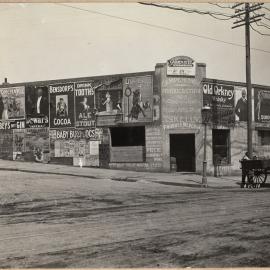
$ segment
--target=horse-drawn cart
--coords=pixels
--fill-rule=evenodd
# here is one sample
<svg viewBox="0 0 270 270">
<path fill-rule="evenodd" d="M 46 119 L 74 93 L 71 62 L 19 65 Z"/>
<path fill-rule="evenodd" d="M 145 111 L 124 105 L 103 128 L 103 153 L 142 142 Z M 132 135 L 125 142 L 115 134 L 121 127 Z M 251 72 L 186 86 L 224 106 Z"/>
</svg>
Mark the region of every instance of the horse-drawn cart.
<svg viewBox="0 0 270 270">
<path fill-rule="evenodd" d="M 242 187 L 248 186 L 257 187 L 257 188 L 264 185 L 266 181 L 268 172 L 270 171 L 270 159 L 254 159 L 250 160 L 241 160 L 242 178 Z"/>
</svg>

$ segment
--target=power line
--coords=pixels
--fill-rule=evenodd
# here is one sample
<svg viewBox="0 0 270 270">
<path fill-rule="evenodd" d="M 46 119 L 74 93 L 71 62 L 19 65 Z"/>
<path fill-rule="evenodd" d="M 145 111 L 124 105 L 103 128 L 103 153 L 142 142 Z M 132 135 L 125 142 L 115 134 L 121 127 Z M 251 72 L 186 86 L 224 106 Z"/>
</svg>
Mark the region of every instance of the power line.
<svg viewBox="0 0 270 270">
<path fill-rule="evenodd" d="M 265 16 L 263 16 L 263 19 L 265 19 L 269 21 L 270 21 L 270 19 Z M 254 14 L 257 15 L 259 14 L 254 11 Z"/>
<path fill-rule="evenodd" d="M 231 15 L 230 14 L 226 14 L 218 12 L 206 11 L 194 9 L 192 9 L 181 7 L 176 6 L 168 5 L 153 3 L 143 2 L 139 2 L 139 4 L 151 6 L 162 8 L 175 10 L 182 11 L 189 13 L 196 13 L 202 15 L 208 15 L 212 16 L 213 14 L 214 16 L 217 15 L 226 17 L 229 19 L 231 19 Z M 219 19 L 221 18 L 214 17 L 214 18 Z"/>
<path fill-rule="evenodd" d="M 262 23 L 260 24 L 257 22 L 255 22 L 257 26 L 264 27 L 268 29 L 270 29 L 270 26 L 266 24 Z"/>
<path fill-rule="evenodd" d="M 246 46 L 240 44 L 226 41 L 213 38 L 201 35 L 191 33 L 174 29 L 168 27 L 152 24 L 126 18 L 109 14 L 96 11 L 92 10 L 69 5 L 61 3 L 55 3 L 55 5 L 63 6 L 69 8 L 78 10 L 94 14 L 96 14 L 112 18 L 126 21 L 142 25 L 144 25 L 155 28 L 165 30 L 182 34 L 190 36 L 199 38 L 213 41 L 229 45 L 240 47 L 244 47 Z M 270 54 L 270 51 L 262 49 L 256 48 L 250 48 L 253 49 L 251 50 L 258 51 Z"/>
<path fill-rule="evenodd" d="M 270 18 L 264 16 L 264 19 L 268 20 L 269 22 L 270 20 Z"/>
<path fill-rule="evenodd" d="M 219 7 L 219 8 L 228 9 L 233 9 L 229 6 L 222 6 L 216 3 L 208 3 L 208 4 Z"/>
<path fill-rule="evenodd" d="M 270 9 L 264 6 L 261 7 L 264 9 L 270 11 Z"/>
<path fill-rule="evenodd" d="M 270 36 L 270 34 L 263 33 L 256 29 L 250 24 L 250 26 L 252 29 L 254 31 L 261 35 L 266 36 Z"/>
</svg>

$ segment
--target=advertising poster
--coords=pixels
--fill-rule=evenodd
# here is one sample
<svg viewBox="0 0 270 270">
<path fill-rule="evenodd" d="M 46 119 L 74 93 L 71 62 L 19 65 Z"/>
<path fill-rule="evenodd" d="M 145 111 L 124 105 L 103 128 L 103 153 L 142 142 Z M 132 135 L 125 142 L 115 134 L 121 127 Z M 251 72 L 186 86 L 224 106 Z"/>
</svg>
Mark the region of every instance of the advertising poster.
<svg viewBox="0 0 270 270">
<path fill-rule="evenodd" d="M 0 120 L 3 121 L 18 119 L 24 119 L 25 117 L 25 87 L 23 86 L 18 86 L 16 87 L 0 88 Z"/>
<path fill-rule="evenodd" d="M 1 159 L 12 160 L 13 158 L 13 131 L 11 130 L 0 130 L 0 157 Z"/>
<path fill-rule="evenodd" d="M 24 129 L 25 127 L 25 120 L 10 120 L 6 121 L 0 121 L 0 130 L 7 130 L 20 129 Z"/>
<path fill-rule="evenodd" d="M 90 141 L 89 143 L 90 151 L 90 155 L 98 155 L 99 153 L 99 141 Z"/>
<path fill-rule="evenodd" d="M 76 115 L 75 126 L 78 127 L 94 127 L 95 125 L 95 115 L 96 111 L 95 106 L 95 89 L 99 87 L 101 85 L 95 85 L 95 83 L 93 82 L 77 82 L 79 83 L 75 83 L 75 117 Z"/>
<path fill-rule="evenodd" d="M 72 83 L 62 83 L 64 84 L 49 85 L 50 101 L 50 128 L 73 127 L 74 125 L 74 84 Z"/>
<path fill-rule="evenodd" d="M 25 141 L 24 139 L 25 135 L 24 130 L 15 130 L 17 129 L 13 130 L 13 160 L 22 160 L 23 158 L 23 154 L 25 151 L 24 147 Z"/>
<path fill-rule="evenodd" d="M 29 128 L 25 130 L 25 159 L 38 162 L 45 162 L 49 160 L 49 132 L 48 128 Z"/>
<path fill-rule="evenodd" d="M 246 87 L 236 86 L 234 87 L 235 93 L 235 121 L 240 121 L 247 122 L 247 91 Z"/>
<path fill-rule="evenodd" d="M 124 78 L 124 99 L 123 97 L 124 103 L 124 121 L 132 123 L 133 122 L 153 122 L 153 77 L 150 75 L 146 75 L 144 76 L 137 76 Z"/>
<path fill-rule="evenodd" d="M 25 93 L 25 97 L 26 119 L 26 127 L 29 128 L 37 128 L 48 127 L 49 125 L 49 99 L 48 88 L 45 86 L 40 86 L 28 85 L 30 86 L 26 86 Z"/>
<path fill-rule="evenodd" d="M 123 95 L 122 90 L 122 79 L 120 78 L 107 78 L 109 79 L 97 82 L 96 81 L 96 85 L 100 85 L 100 87 L 96 89 L 95 95 L 95 103 L 97 111 L 97 115 L 113 115 L 117 114 L 122 113 L 123 108 L 122 107 L 122 99 Z"/>
<path fill-rule="evenodd" d="M 234 86 L 214 83 L 203 83 L 202 87 L 203 93 L 203 106 L 209 106 L 211 109 L 211 116 L 209 120 L 217 124 L 230 124 L 234 123 L 235 119 L 234 100 Z"/>
<path fill-rule="evenodd" d="M 254 88 L 254 114 L 255 122 L 270 122 L 270 90 Z"/>
<path fill-rule="evenodd" d="M 83 144 L 85 145 L 85 139 L 87 131 L 83 130 L 78 130 L 74 128 L 75 129 L 50 129 L 50 133 L 51 151 L 53 157 L 74 157 L 79 156 L 80 148 L 80 142 L 84 142 Z"/>
</svg>

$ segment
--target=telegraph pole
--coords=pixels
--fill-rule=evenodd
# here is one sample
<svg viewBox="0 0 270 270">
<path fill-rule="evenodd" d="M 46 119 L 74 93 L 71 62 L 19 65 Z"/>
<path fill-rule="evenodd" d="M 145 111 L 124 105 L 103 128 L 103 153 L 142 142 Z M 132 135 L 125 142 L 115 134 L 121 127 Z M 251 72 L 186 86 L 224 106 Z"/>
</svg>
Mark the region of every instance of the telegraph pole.
<svg viewBox="0 0 270 270">
<path fill-rule="evenodd" d="M 247 132 L 248 150 L 248 154 L 249 158 L 252 158 L 253 154 L 252 139 L 252 92 L 251 77 L 251 73 L 250 52 L 250 28 L 249 23 L 250 25 L 250 20 L 249 3 L 245 3 L 245 9 L 246 13 L 245 18 L 245 35 L 246 43 L 245 41 L 246 47 L 246 74 L 247 94 Z"/>
<path fill-rule="evenodd" d="M 239 8 L 235 10 L 235 14 L 231 17 L 241 19 L 234 22 L 235 25 L 231 28 L 237 28 L 241 26 L 245 26 L 245 39 L 246 59 L 246 76 L 247 98 L 247 143 L 248 155 L 251 159 L 253 155 L 252 134 L 252 93 L 251 74 L 250 51 L 250 24 L 255 22 L 260 21 L 264 14 L 260 14 L 252 16 L 249 15 L 256 10 L 262 9 L 261 8 L 262 3 L 251 5 L 248 3 L 238 3 L 232 7 L 235 8 L 242 6 L 244 4 L 244 9 L 239 9 Z M 241 17 L 243 14 L 244 18 Z"/>
</svg>

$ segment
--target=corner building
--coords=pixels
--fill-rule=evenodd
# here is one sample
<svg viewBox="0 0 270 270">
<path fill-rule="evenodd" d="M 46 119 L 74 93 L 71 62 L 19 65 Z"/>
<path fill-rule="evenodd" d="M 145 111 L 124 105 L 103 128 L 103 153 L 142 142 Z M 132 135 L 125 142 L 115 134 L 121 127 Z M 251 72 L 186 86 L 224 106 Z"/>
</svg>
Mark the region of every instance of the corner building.
<svg viewBox="0 0 270 270">
<path fill-rule="evenodd" d="M 0 159 L 43 162 L 83 166 L 137 170 L 142 171 L 179 172 L 202 172 L 205 124 L 206 125 L 208 174 L 227 175 L 240 173 L 239 162 L 246 150 L 247 140 L 246 101 L 246 87 L 244 83 L 211 79 L 206 77 L 206 65 L 186 56 L 176 56 L 163 63 L 156 64 L 154 71 L 47 81 L 32 82 L 1 85 L 0 93 Z M 253 105 L 253 142 L 255 155 L 266 157 L 270 155 L 270 87 L 259 85 L 253 85 L 252 93 Z M 201 110 L 207 106 L 208 110 Z"/>
</svg>

